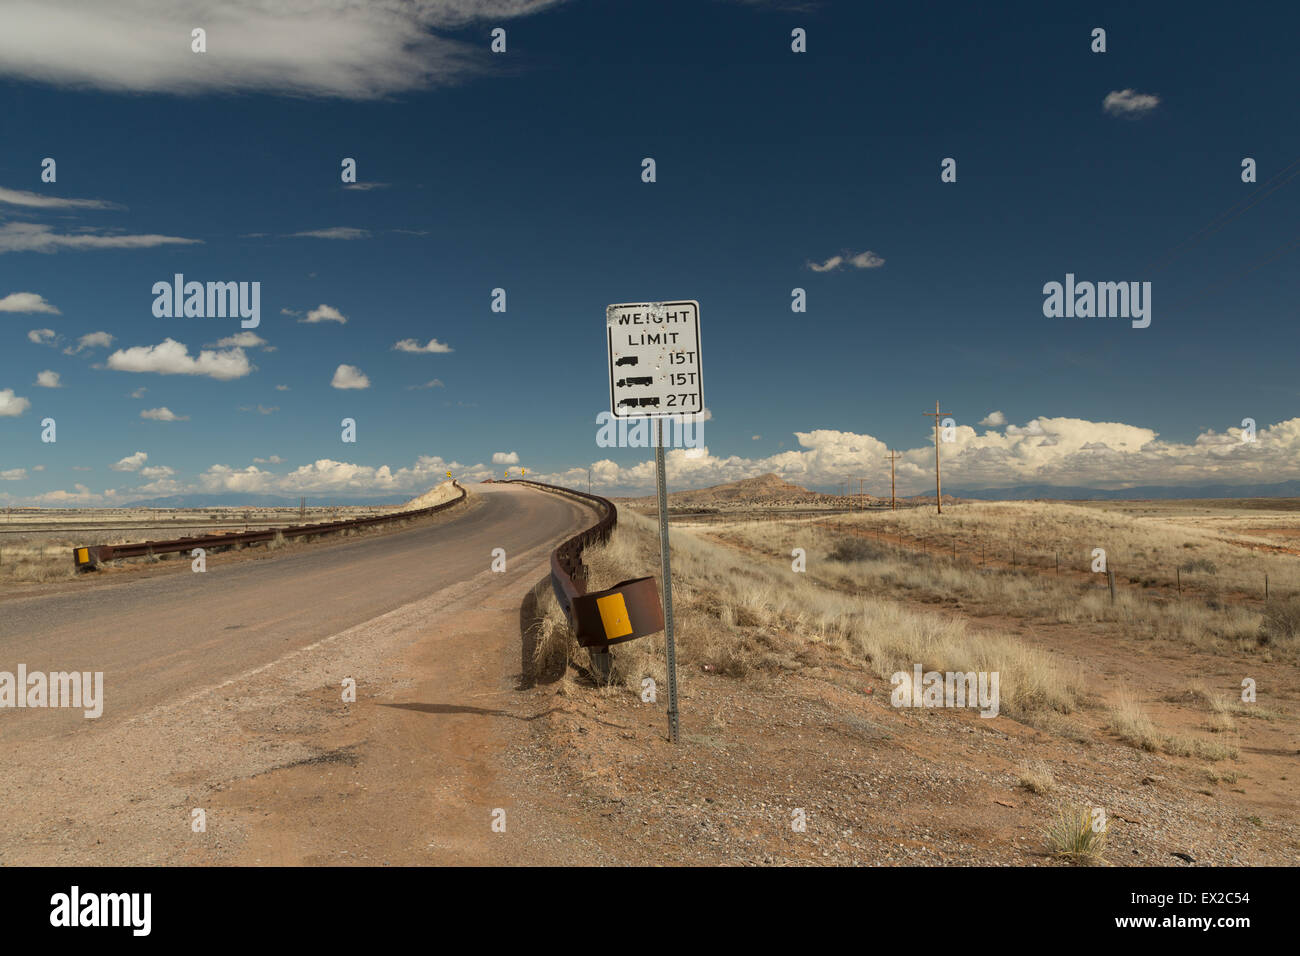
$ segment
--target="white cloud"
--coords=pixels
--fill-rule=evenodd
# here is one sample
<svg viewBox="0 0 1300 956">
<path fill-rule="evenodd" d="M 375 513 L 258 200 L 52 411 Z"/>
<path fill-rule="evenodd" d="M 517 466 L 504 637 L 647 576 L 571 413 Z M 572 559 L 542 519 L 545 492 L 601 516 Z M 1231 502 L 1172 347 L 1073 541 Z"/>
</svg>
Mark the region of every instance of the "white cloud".
<svg viewBox="0 0 1300 956">
<path fill-rule="evenodd" d="M 138 474 L 142 477 L 154 479 L 159 478 L 168 478 L 175 474 L 175 470 L 167 466 L 149 466 L 140 469 Z"/>
<path fill-rule="evenodd" d="M 513 452 L 495 452 L 492 457 L 493 464 L 518 464 L 519 460 L 519 453 Z"/>
<path fill-rule="evenodd" d="M 181 244 L 200 244 L 200 240 L 154 234 L 142 234 L 138 235 L 107 233 L 101 230 L 72 233 L 56 233 L 46 224 L 10 222 L 0 226 L 0 253 L 27 251 L 53 253 L 61 249 L 132 249 Z"/>
<path fill-rule="evenodd" d="M 167 407 L 163 406 L 158 408 L 142 410 L 139 416 L 143 419 L 165 422 L 188 421 L 190 416 L 178 416 Z"/>
<path fill-rule="evenodd" d="M 58 337 L 54 331 L 50 329 L 32 329 L 27 334 L 28 339 L 35 344 L 55 344 Z"/>
<path fill-rule="evenodd" d="M 1001 411 L 992 411 L 983 419 L 977 423 L 981 425 L 995 427 L 1001 427 L 1007 423 L 1005 416 Z"/>
<path fill-rule="evenodd" d="M 299 320 L 300 323 L 318 323 L 326 321 L 333 321 L 344 325 L 348 320 L 339 310 L 326 304 L 322 304 L 308 312 L 305 318 Z"/>
<path fill-rule="evenodd" d="M 61 314 L 60 310 L 48 302 L 40 294 L 26 292 L 12 293 L 0 299 L 0 312 Z"/>
<path fill-rule="evenodd" d="M 282 464 L 286 460 L 277 455 L 273 455 L 268 458 L 254 458 L 253 460 L 255 464 Z"/>
<path fill-rule="evenodd" d="M 106 348 L 112 345 L 114 337 L 108 333 L 101 331 L 80 336 L 76 347 L 64 348 L 64 354 L 75 355 L 86 349 L 97 348 L 101 347 Z"/>
<path fill-rule="evenodd" d="M 45 370 L 38 373 L 36 383 L 37 386 L 48 388 L 61 388 L 60 379 L 60 374 L 50 370 Z"/>
<path fill-rule="evenodd" d="M 40 494 L 27 499 L 30 503 L 46 506 L 69 507 L 86 507 L 115 504 L 117 500 L 115 489 L 108 489 L 101 493 L 93 493 L 85 484 L 76 483 L 74 492 L 59 490 Z"/>
<path fill-rule="evenodd" d="M 121 459 L 116 463 L 109 466 L 112 470 L 124 472 L 133 472 L 137 471 L 144 465 L 148 458 L 147 452 L 138 451 L 133 454 L 125 457 Z"/>
<path fill-rule="evenodd" d="M 857 254 L 850 257 L 848 261 L 854 267 L 860 269 L 871 269 L 883 266 L 885 260 L 874 252 L 869 250 Z"/>
<path fill-rule="evenodd" d="M 367 376 L 357 367 L 341 363 L 337 368 L 331 382 L 332 387 L 339 389 L 364 389 L 369 388 L 370 382 Z"/>
<path fill-rule="evenodd" d="M 0 389 L 0 417 L 16 417 L 20 415 L 30 407 L 30 401 L 23 397 L 16 396 L 12 388 Z"/>
<path fill-rule="evenodd" d="M 872 269 L 881 267 L 885 263 L 884 259 L 874 252 L 868 250 L 857 254 L 846 254 L 832 256 L 820 263 L 810 261 L 806 263 L 807 267 L 816 272 L 823 272 L 834 271 L 846 264 L 858 269 Z"/>
<path fill-rule="evenodd" d="M 1152 94 L 1141 94 L 1130 88 L 1119 91 L 1112 91 L 1105 98 L 1103 104 L 1105 111 L 1111 115 L 1138 116 L 1144 115 L 1158 106 L 1160 102 L 1159 96 Z"/>
<path fill-rule="evenodd" d="M 121 209 L 125 207 L 104 200 L 63 198 L 42 193 L 8 189 L 0 186 L 0 203 L 35 209 Z M 0 12 L 0 24 L 4 18 Z M 1 48 L 4 40 L 0 40 Z M 0 66 L 0 72 L 4 68 Z"/>
<path fill-rule="evenodd" d="M 306 237 L 336 240 L 354 240 L 370 238 L 371 234 L 369 230 L 351 227 L 336 226 L 320 229 L 296 232 L 288 235 L 288 237 Z"/>
<path fill-rule="evenodd" d="M 275 386 L 275 390 L 280 391 L 287 391 L 291 390 L 289 386 L 281 384 Z"/>
<path fill-rule="evenodd" d="M 144 387 L 140 387 L 133 390 L 128 396 L 133 399 L 141 399 L 148 390 Z"/>
<path fill-rule="evenodd" d="M 398 342 L 393 346 L 393 350 L 411 353 L 429 353 L 434 354 L 449 353 L 453 351 L 450 346 L 440 342 L 436 339 L 431 339 L 426 345 L 422 345 L 415 339 L 408 338 Z"/>
<path fill-rule="evenodd" d="M 838 268 L 842 265 L 844 260 L 842 256 L 835 255 L 829 258 L 820 264 L 812 262 L 807 263 L 808 268 L 816 272 L 824 272 L 833 270 Z"/>
<path fill-rule="evenodd" d="M 0 471 L 0 480 L 12 481 L 25 479 L 27 475 L 26 469 L 20 468 L 16 468 Z"/>
<path fill-rule="evenodd" d="M 954 442 L 942 444 L 944 486 L 955 488 L 993 488 L 1021 484 L 1073 485 L 1106 489 L 1143 485 L 1236 484 L 1300 480 L 1300 417 L 1257 430 L 1254 442 L 1243 442 L 1238 427 L 1225 430 L 1234 441 L 1223 445 L 1212 432 L 1187 443 L 1165 442 L 1150 428 L 1119 423 L 1043 416 L 1005 430 L 978 432 L 972 426 L 957 426 Z M 888 494 L 889 470 L 884 444 L 873 436 L 828 430 L 796 433 L 800 448 L 761 458 L 717 457 L 706 450 L 692 458 L 689 450 L 671 449 L 666 459 L 671 487 L 696 488 L 772 472 L 807 487 L 834 487 L 850 475 L 866 477 L 873 494 Z M 897 464 L 898 487 L 902 494 L 923 493 L 933 488 L 934 450 L 929 429 L 921 428 L 918 446 L 903 452 Z M 654 464 L 648 459 L 626 467 L 606 459 L 592 463 L 593 475 L 600 489 L 616 493 L 644 493 L 654 487 Z M 586 466 L 538 476 L 538 480 L 585 488 Z"/>
<path fill-rule="evenodd" d="M 421 390 L 445 387 L 443 382 L 440 380 L 435 378 L 421 385 L 413 385 L 405 387 L 409 390 Z"/>
<path fill-rule="evenodd" d="M 119 0 L 111 4 L 58 0 L 8 0 L 0 6 L 0 74 L 56 85 L 124 92 L 192 95 L 204 92 L 264 91 L 294 95 L 368 99 L 455 82 L 466 75 L 484 71 L 483 44 L 462 42 L 434 34 L 433 30 L 460 29 L 477 20 L 492 24 L 545 9 L 559 0 L 224 0 Z M 195 56 L 190 49 L 190 30 L 198 24 L 207 29 L 209 53 Z"/>
<path fill-rule="evenodd" d="M 207 348 L 255 348 L 259 347 L 266 349 L 268 342 L 252 331 L 242 331 L 233 335 L 223 338 L 212 344 L 205 346 Z"/>
<path fill-rule="evenodd" d="M 280 410 L 278 406 L 264 406 L 259 403 L 255 406 L 240 406 L 239 410 L 246 412 L 256 411 L 261 414 L 268 415 Z"/>
<path fill-rule="evenodd" d="M 138 346 L 115 352 L 107 358 L 107 366 L 112 369 L 131 372 L 149 372 L 162 374 L 200 375 L 219 380 L 231 380 L 249 375 L 254 369 L 243 350 L 239 348 L 222 351 L 202 350 L 196 358 L 190 356 L 185 345 L 168 337 L 161 344 L 150 346 Z"/>
<path fill-rule="evenodd" d="M 345 185 L 343 188 L 346 190 L 357 191 L 368 191 L 378 189 L 388 188 L 391 185 L 387 183 L 371 182 L 365 183 L 357 183 Z"/>
</svg>

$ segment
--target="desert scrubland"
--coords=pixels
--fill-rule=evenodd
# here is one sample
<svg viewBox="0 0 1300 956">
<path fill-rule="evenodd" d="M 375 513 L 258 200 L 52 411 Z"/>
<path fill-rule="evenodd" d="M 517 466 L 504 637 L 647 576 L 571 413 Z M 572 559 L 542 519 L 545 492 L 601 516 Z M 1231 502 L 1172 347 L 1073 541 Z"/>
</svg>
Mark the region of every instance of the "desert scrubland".
<svg viewBox="0 0 1300 956">
<path fill-rule="evenodd" d="M 673 573 L 683 720 L 699 753 L 666 772 L 651 749 L 573 733 L 582 721 L 560 721 L 587 769 L 565 782 L 608 804 L 630 827 L 651 826 L 664 794 L 682 773 L 710 798 L 706 828 L 724 803 L 736 822 L 708 844 L 723 859 L 762 859 L 760 833 L 773 805 L 818 818 L 817 840 L 786 840 L 791 859 L 823 858 L 839 862 L 1059 863 L 1296 863 L 1300 858 L 1296 757 L 1300 752 L 1300 557 L 1285 544 L 1300 528 L 1300 514 L 1288 508 L 1243 510 L 1232 503 L 962 503 L 940 514 L 917 508 L 819 516 L 737 515 L 735 521 L 673 522 Z M 612 647 L 613 679 L 602 687 L 569 635 L 557 607 L 542 593 L 536 671 L 552 680 L 559 693 L 641 726 L 647 709 L 637 706 L 648 676 L 664 692 L 662 636 Z M 1000 673 L 1001 707 L 991 720 L 967 708 L 898 708 L 891 703 L 891 674 L 923 670 Z M 593 590 L 659 570 L 655 520 L 624 506 L 612 541 L 586 554 Z M 1113 604 L 1106 575 L 1091 570 L 1101 547 L 1117 580 Z M 1085 822 L 1098 807 L 1108 823 L 1100 834 Z"/>
</svg>

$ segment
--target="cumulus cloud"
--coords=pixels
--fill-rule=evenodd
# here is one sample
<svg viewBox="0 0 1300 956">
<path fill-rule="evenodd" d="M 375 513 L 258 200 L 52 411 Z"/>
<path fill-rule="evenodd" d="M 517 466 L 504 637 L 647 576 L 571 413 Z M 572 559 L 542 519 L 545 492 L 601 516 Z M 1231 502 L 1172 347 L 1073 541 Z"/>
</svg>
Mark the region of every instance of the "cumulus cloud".
<svg viewBox="0 0 1300 956">
<path fill-rule="evenodd" d="M 27 339 L 35 344 L 56 344 L 58 337 L 54 331 L 50 329 L 32 329 L 27 334 Z"/>
<path fill-rule="evenodd" d="M 140 469 L 138 473 L 142 477 L 154 479 L 170 477 L 176 473 L 171 467 L 165 466 L 148 466 Z"/>
<path fill-rule="evenodd" d="M 261 348 L 265 351 L 273 351 L 274 347 L 269 346 L 267 342 L 254 332 L 248 331 L 243 331 L 224 338 L 204 347 L 209 348 Z"/>
<path fill-rule="evenodd" d="M 253 461 L 256 464 L 282 464 L 286 460 L 277 455 L 273 455 L 268 458 L 254 458 Z"/>
<path fill-rule="evenodd" d="M 369 99 L 451 83 L 483 70 L 482 45 L 441 36 L 433 31 L 459 30 L 476 21 L 494 24 L 545 9 L 562 0 L 258 0 L 121 0 L 112 4 L 57 0 L 8 0 L 0 6 L 0 75 L 63 86 L 120 92 L 192 95 L 208 92 L 267 92 L 291 95 Z M 198 24 L 207 30 L 209 54 L 197 57 L 190 50 L 190 30 Z"/>
<path fill-rule="evenodd" d="M 27 475 L 26 469 L 22 468 L 14 468 L 0 471 L 0 480 L 13 481 L 26 479 Z"/>
<path fill-rule="evenodd" d="M 51 253 L 64 249 L 78 250 L 151 248 L 165 245 L 200 244 L 201 240 L 154 234 L 129 234 L 111 233 L 104 230 L 91 230 L 73 233 L 56 233 L 50 226 L 34 223 L 10 222 L 0 226 L 0 253 L 28 251 Z"/>
<path fill-rule="evenodd" d="M 992 488 L 1023 484 L 1065 485 L 1117 489 L 1143 485 L 1232 484 L 1261 483 L 1300 479 L 1300 417 L 1257 430 L 1255 441 L 1243 441 L 1240 428 L 1228 428 L 1231 443 L 1206 440 L 1213 432 L 1186 443 L 1162 441 L 1154 429 L 1122 423 L 1042 416 L 1022 426 L 1010 426 L 1002 433 L 958 425 L 953 443 L 942 443 L 944 485 L 954 488 Z M 697 488 L 772 472 L 787 480 L 812 487 L 834 487 L 850 475 L 866 477 L 875 494 L 888 494 L 890 468 L 884 459 L 885 445 L 873 436 L 829 430 L 795 433 L 800 448 L 758 458 L 715 456 L 706 449 L 692 457 L 689 449 L 670 449 L 666 459 L 672 487 Z M 646 459 L 626 467 L 608 459 L 592 463 L 593 477 L 601 489 L 615 493 L 645 493 L 654 487 L 654 463 Z M 897 464 L 898 487 L 903 494 L 923 493 L 933 488 L 933 447 L 926 429 L 916 447 L 902 452 Z M 538 480 L 585 488 L 586 465 L 565 471 L 537 475 Z"/>
<path fill-rule="evenodd" d="M 0 417 L 18 417 L 30 407 L 30 401 L 23 397 L 17 396 L 12 388 L 0 389 Z"/>
<path fill-rule="evenodd" d="M 999 427 L 1006 425 L 1007 421 L 1005 415 L 1000 411 L 991 411 L 985 418 L 980 420 L 978 424 L 986 426 Z"/>
<path fill-rule="evenodd" d="M 417 339 L 408 338 L 399 341 L 393 346 L 393 350 L 411 353 L 428 353 L 435 354 L 452 352 L 453 350 L 450 346 L 440 342 L 436 339 L 431 339 L 427 344 L 421 345 Z"/>
<path fill-rule="evenodd" d="M 317 323 L 331 321 L 344 324 L 348 321 L 340 311 L 333 307 L 326 304 L 322 304 L 308 312 L 305 318 L 299 320 L 300 323 Z"/>
<path fill-rule="evenodd" d="M 1104 110 L 1111 115 L 1116 115 L 1134 117 L 1145 115 L 1158 106 L 1160 102 L 1159 95 L 1139 93 L 1129 88 L 1108 93 L 1103 102 Z"/>
<path fill-rule="evenodd" d="M 405 387 L 409 390 L 421 390 L 445 387 L 443 382 L 440 380 L 435 378 L 421 385 L 413 385 Z"/>
<path fill-rule="evenodd" d="M 492 457 L 493 464 L 518 464 L 519 460 L 519 454 L 513 452 L 495 452 Z"/>
<path fill-rule="evenodd" d="M 133 347 L 115 352 L 108 357 L 107 368 L 121 371 L 204 376 L 219 380 L 231 380 L 249 375 L 254 369 L 243 350 L 238 348 L 221 351 L 202 350 L 197 357 L 191 357 L 185 345 L 168 337 L 158 345 Z"/>
<path fill-rule="evenodd" d="M 163 406 L 158 408 L 152 409 L 142 410 L 139 416 L 143 419 L 165 422 L 188 421 L 190 416 L 178 416 L 167 407 Z"/>
<path fill-rule="evenodd" d="M 106 348 L 112 345 L 114 337 L 108 333 L 101 331 L 80 336 L 76 346 L 65 348 L 64 353 L 70 355 L 74 355 L 88 349 L 97 348 Z"/>
<path fill-rule="evenodd" d="M 144 465 L 148 458 L 148 454 L 142 451 L 138 451 L 133 454 L 125 457 L 121 459 L 117 462 L 109 466 L 112 470 L 124 472 L 133 472 L 137 471 Z"/>
<path fill-rule="evenodd" d="M 345 364 L 340 364 L 334 374 L 330 385 L 337 389 L 364 389 L 369 388 L 370 382 L 367 376 L 357 367 Z"/>
<path fill-rule="evenodd" d="M 45 370 L 38 373 L 35 384 L 40 387 L 51 388 L 61 388 L 60 379 L 60 374 L 50 370 Z"/>
<path fill-rule="evenodd" d="M 0 300 L 0 312 L 61 314 L 60 310 L 48 302 L 40 294 L 28 292 L 10 293 Z"/>
</svg>

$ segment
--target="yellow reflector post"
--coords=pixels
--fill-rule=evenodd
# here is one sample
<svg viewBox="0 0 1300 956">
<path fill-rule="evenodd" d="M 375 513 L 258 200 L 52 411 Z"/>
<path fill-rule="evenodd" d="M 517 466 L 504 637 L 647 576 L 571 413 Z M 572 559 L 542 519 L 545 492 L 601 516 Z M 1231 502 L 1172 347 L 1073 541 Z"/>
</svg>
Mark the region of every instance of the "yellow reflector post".
<svg viewBox="0 0 1300 956">
<path fill-rule="evenodd" d="M 88 548 L 79 548 L 77 551 L 77 560 L 79 564 L 89 563 Z"/>
<path fill-rule="evenodd" d="M 624 596 L 620 593 L 614 593 L 597 599 L 597 605 L 607 640 L 611 640 L 631 634 L 633 630 L 625 603 Z"/>
</svg>

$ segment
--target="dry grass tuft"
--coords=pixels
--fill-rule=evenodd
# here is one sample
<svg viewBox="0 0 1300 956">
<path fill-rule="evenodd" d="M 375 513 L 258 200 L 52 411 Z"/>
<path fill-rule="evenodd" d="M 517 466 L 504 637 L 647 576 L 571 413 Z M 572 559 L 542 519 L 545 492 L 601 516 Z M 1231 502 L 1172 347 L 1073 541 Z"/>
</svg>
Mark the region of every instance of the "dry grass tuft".
<svg viewBox="0 0 1300 956">
<path fill-rule="evenodd" d="M 1020 765 L 1018 783 L 1020 787 L 1033 793 L 1043 795 L 1050 793 L 1055 785 L 1054 778 L 1047 764 L 1041 760 L 1030 760 Z"/>
<path fill-rule="evenodd" d="M 1093 814 L 1091 808 L 1078 804 L 1063 804 L 1058 807 L 1055 817 L 1043 831 L 1053 856 L 1078 863 L 1097 864 L 1105 862 L 1103 857 L 1107 844 L 1107 827 L 1103 826 L 1100 830 L 1093 830 Z"/>
</svg>

